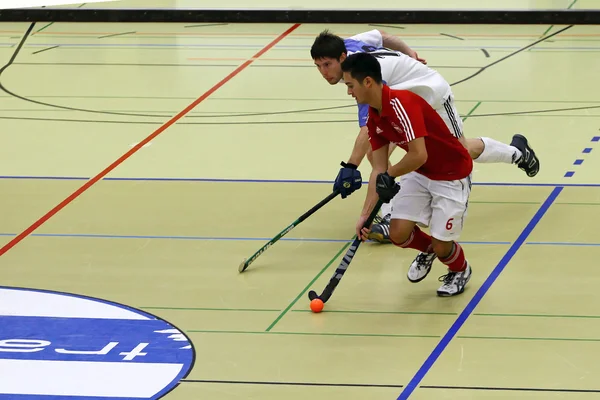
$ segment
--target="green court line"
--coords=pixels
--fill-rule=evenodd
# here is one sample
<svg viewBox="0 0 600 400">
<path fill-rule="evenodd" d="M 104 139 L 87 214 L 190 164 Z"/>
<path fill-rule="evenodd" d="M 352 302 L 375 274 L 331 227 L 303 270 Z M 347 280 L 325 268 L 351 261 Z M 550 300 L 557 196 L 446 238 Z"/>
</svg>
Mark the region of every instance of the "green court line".
<svg viewBox="0 0 600 400">
<path fill-rule="evenodd" d="M 269 335 L 279 335 L 302 336 L 319 336 L 354 337 L 389 337 L 412 338 L 440 338 L 440 335 L 421 335 L 399 334 L 372 334 L 366 333 L 362 334 L 356 333 L 339 333 L 317 332 L 293 332 L 271 331 L 230 331 L 208 330 L 186 330 L 187 333 L 209 333 L 232 334 L 246 334 Z"/>
<path fill-rule="evenodd" d="M 44 30 L 49 27 L 53 24 L 54 24 L 54 20 L 53 22 L 51 22 L 47 24 L 35 32 L 35 33 L 33 34 L 38 33 Z"/>
<path fill-rule="evenodd" d="M 461 102 L 475 102 L 479 101 L 489 103 L 567 103 L 588 104 L 586 103 L 595 104 L 600 103 L 600 101 L 590 101 L 568 100 L 510 100 L 477 100 L 461 99 L 457 99 L 454 101 L 458 103 Z"/>
<path fill-rule="evenodd" d="M 596 206 L 600 205 L 600 203 L 591 203 L 593 202 L 588 203 L 584 203 L 566 202 L 557 202 L 556 205 L 579 205 L 592 206 Z"/>
<path fill-rule="evenodd" d="M 193 307 L 169 307 L 151 306 L 149 307 L 139 307 L 140 309 L 153 310 L 168 310 L 191 311 L 217 311 L 250 312 L 280 312 L 280 309 L 269 309 L 247 308 L 215 308 Z"/>
<path fill-rule="evenodd" d="M 280 312 L 280 309 L 254 308 L 198 307 L 177 307 L 155 306 L 144 306 L 138 308 L 148 310 L 164 310 L 187 311 L 213 311 L 236 312 Z M 321 313 L 354 314 L 377 314 L 400 315 L 431 315 L 454 316 L 458 315 L 457 312 L 413 311 L 360 310 L 326 310 Z M 582 319 L 600 319 L 600 315 L 584 315 L 562 314 L 529 314 L 507 313 L 473 313 L 474 316 L 491 317 L 522 317 L 545 318 L 559 318 Z M 303 313 L 313 313 L 309 310 L 297 309 L 288 312 Z"/>
<path fill-rule="evenodd" d="M 482 101 L 478 101 L 476 105 L 469 111 L 463 119 L 463 122 L 467 120 L 472 113 L 482 104 Z"/>
<path fill-rule="evenodd" d="M 215 39 L 217 38 L 221 40 L 239 40 L 239 37 L 232 37 L 229 35 L 207 35 L 208 32 L 202 32 L 202 34 L 194 35 L 184 35 L 186 33 L 169 35 L 132 35 L 128 37 L 116 36 L 113 38 L 118 39 L 130 39 L 134 38 L 139 39 L 171 39 L 175 38 L 180 39 L 200 40 Z M 81 39 L 95 38 L 93 34 L 88 35 L 56 35 L 48 34 L 43 36 L 44 38 Z M 244 40 L 264 40 L 264 37 L 244 37 Z M 292 39 L 305 39 L 303 38 L 289 38 Z M 309 62 L 310 58 L 305 61 Z"/>
<path fill-rule="evenodd" d="M 521 202 L 517 201 L 469 201 L 470 204 L 523 204 L 538 205 L 543 203 L 541 201 L 537 202 L 525 201 Z"/>
<path fill-rule="evenodd" d="M 273 328 L 304 294 L 329 267 L 349 246 L 356 237 L 356 234 L 351 240 L 346 243 L 315 277 L 309 283 L 295 299 L 293 300 L 269 326 L 266 330 L 268 333 Z"/>
<path fill-rule="evenodd" d="M 554 25 L 550 25 L 544 32 L 541 36 L 542 37 L 546 36 L 549 31 L 554 27 Z"/>
<path fill-rule="evenodd" d="M 577 1 L 578 0 L 573 0 L 571 4 L 567 7 L 567 9 L 571 9 L 575 4 Z"/>
<path fill-rule="evenodd" d="M 584 52 L 591 53 L 596 53 L 600 52 L 600 50 L 590 50 L 580 49 L 560 50 L 555 50 L 550 47 L 546 47 L 542 52 L 553 53 L 570 53 L 575 52 L 586 53 Z M 539 51 L 539 47 L 537 50 L 535 47 L 529 48 L 531 49 L 535 49 L 531 51 Z"/>
<path fill-rule="evenodd" d="M 565 37 L 562 39 L 552 39 L 553 43 L 568 42 L 596 42 L 600 41 L 600 39 L 581 39 L 570 37 Z M 489 38 L 481 39 L 475 38 L 473 40 L 497 41 L 506 41 L 506 39 L 498 38 Z M 532 39 L 528 38 L 511 38 L 510 41 L 529 41 Z M 544 36 L 542 35 L 541 34 L 540 38 Z"/>
<path fill-rule="evenodd" d="M 561 42 L 596 42 L 600 41 L 600 39 L 581 39 L 573 38 L 569 37 L 569 38 L 562 39 L 558 39 L 554 40 L 554 43 Z"/>
<path fill-rule="evenodd" d="M 216 330 L 186 330 L 185 333 L 232 334 L 272 335 L 305 336 L 322 336 L 345 337 L 374 337 L 397 338 L 437 339 L 441 337 L 440 335 L 425 335 L 395 334 L 343 333 L 321 332 L 308 332 L 254 331 L 238 331 Z M 590 338 L 564 338 L 542 337 L 521 337 L 499 336 L 480 336 L 460 335 L 456 337 L 462 339 L 487 340 L 503 340 L 526 341 L 553 341 L 576 342 L 600 342 L 600 339 Z"/>
<path fill-rule="evenodd" d="M 401 315 L 442 315 L 455 316 L 459 313 L 453 312 L 439 312 L 397 311 L 385 311 L 363 310 L 328 310 L 321 313 L 359 314 L 378 314 Z M 600 315 L 597 316 L 593 315 L 573 315 L 565 314 L 561 315 L 557 314 L 522 314 L 500 313 L 473 313 L 473 316 L 494 317 L 524 317 L 547 318 L 560 318 L 583 319 L 600 319 Z M 292 310 L 293 312 L 313 312 L 309 310 Z"/>
<path fill-rule="evenodd" d="M 600 114 L 596 115 L 589 115 L 567 114 L 556 115 L 550 114 L 536 114 L 533 113 L 529 114 L 499 115 L 497 116 L 508 117 L 524 117 L 547 118 L 600 118 Z M 472 116 L 476 117 L 477 115 Z"/>
<path fill-rule="evenodd" d="M 473 339 L 496 340 L 514 340 L 537 341 L 556 341 L 579 342 L 600 342 L 600 339 L 596 339 L 590 338 L 591 339 L 581 338 L 561 338 L 539 337 L 521 337 L 483 336 L 466 336 L 458 335 L 457 338 L 464 339 Z"/>
<path fill-rule="evenodd" d="M 468 203 L 483 204 L 516 204 L 514 205 L 523 204 L 529 204 L 533 205 L 537 204 L 541 204 L 541 202 L 531 202 L 523 201 L 525 202 L 511 201 L 471 201 Z M 599 206 L 600 203 L 596 203 L 590 202 L 591 203 L 575 202 L 558 202 L 554 205 L 571 205 L 580 206 L 578 205 L 587 206 Z"/>
<path fill-rule="evenodd" d="M 546 318 L 560 318 L 583 319 L 600 319 L 600 315 L 580 315 L 558 314 L 516 314 L 504 313 L 506 314 L 500 313 L 473 313 L 474 316 L 504 317 L 523 317 Z"/>
<path fill-rule="evenodd" d="M 360 310 L 329 310 L 327 311 L 322 311 L 322 313 L 329 313 L 352 314 L 381 314 L 404 315 L 438 315 L 455 316 L 459 314 L 455 312 L 428 312 L 392 311 L 382 311 Z M 311 310 L 300 310 L 292 310 L 292 312 L 300 312 L 311 313 Z"/>
<path fill-rule="evenodd" d="M 243 312 L 280 312 L 280 309 L 257 308 L 197 307 L 177 307 L 155 306 L 145 306 L 137 308 L 148 310 L 205 311 Z M 326 310 L 321 313 L 354 314 L 377 314 L 400 315 L 431 315 L 454 316 L 458 315 L 457 312 L 413 311 L 360 310 Z M 563 314 L 530 314 L 508 313 L 473 313 L 474 316 L 491 317 L 508 317 L 557 318 L 580 319 L 600 319 L 600 315 L 585 315 Z M 297 309 L 288 312 L 303 313 L 313 313 L 309 310 Z"/>
</svg>

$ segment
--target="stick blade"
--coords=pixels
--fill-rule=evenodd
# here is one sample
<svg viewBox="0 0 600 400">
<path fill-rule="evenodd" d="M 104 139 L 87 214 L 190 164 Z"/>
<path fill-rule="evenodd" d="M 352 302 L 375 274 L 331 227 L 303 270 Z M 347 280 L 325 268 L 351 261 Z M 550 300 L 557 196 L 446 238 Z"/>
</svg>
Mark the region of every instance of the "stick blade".
<svg viewBox="0 0 600 400">
<path fill-rule="evenodd" d="M 238 268 L 239 273 L 241 273 L 245 271 L 248 265 L 247 263 L 247 259 L 245 257 L 244 259 L 240 264 Z"/>
<path fill-rule="evenodd" d="M 317 293 L 313 290 L 311 290 L 310 292 L 309 290 L 308 296 L 311 301 L 319 297 Z"/>
</svg>

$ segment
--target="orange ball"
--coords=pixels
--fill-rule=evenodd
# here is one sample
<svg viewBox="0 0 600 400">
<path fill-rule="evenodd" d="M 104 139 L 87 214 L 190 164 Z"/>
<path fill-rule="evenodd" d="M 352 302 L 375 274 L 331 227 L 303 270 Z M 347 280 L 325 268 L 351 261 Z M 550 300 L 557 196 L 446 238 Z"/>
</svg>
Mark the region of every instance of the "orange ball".
<svg viewBox="0 0 600 400">
<path fill-rule="evenodd" d="M 316 298 L 311 301 L 310 306 L 311 310 L 315 313 L 318 313 L 322 311 L 324 306 L 324 304 L 322 300 L 318 298 Z"/>
</svg>

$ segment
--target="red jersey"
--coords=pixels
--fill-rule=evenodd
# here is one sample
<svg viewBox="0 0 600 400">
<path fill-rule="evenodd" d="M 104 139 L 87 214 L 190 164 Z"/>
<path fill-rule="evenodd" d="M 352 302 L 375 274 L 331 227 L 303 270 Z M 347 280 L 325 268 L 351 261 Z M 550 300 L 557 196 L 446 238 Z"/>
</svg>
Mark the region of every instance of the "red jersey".
<svg viewBox="0 0 600 400">
<path fill-rule="evenodd" d="M 428 156 L 427 161 L 415 171 L 433 180 L 457 180 L 467 177 L 472 171 L 473 163 L 468 151 L 450 131 L 441 117 L 426 101 L 419 96 L 407 90 L 394 90 L 383 84 L 382 109 L 381 116 L 374 108 L 370 106 L 367 124 L 371 146 L 374 151 L 389 143 L 394 143 L 408 152 L 408 142 L 420 137 L 424 137 Z"/>
</svg>

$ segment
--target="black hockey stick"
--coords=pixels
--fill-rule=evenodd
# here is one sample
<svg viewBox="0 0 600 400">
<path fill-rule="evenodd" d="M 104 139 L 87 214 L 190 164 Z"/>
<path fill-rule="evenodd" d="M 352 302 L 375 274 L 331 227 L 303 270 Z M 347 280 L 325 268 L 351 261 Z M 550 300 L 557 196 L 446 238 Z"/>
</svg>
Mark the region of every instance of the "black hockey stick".
<svg viewBox="0 0 600 400">
<path fill-rule="evenodd" d="M 259 256 L 276 242 L 288 233 L 299 224 L 306 219 L 333 199 L 339 194 L 339 191 L 334 191 L 324 199 L 317 204 L 297 219 L 282 231 L 269 241 L 260 249 L 256 252 L 249 258 L 242 261 L 239 266 L 238 270 L 240 273 L 245 271 L 251 263 L 255 261 Z"/>
<path fill-rule="evenodd" d="M 325 304 L 329 299 L 339 283 L 350 264 L 362 241 L 358 236 L 350 246 L 347 251 L 329 282 L 323 291 L 321 295 L 319 295 L 312 289 L 308 294 L 308 296 L 311 301 L 317 298 L 321 299 Z M 364 227 L 370 227 L 380 208 L 383 203 L 380 199 L 376 205 L 363 226 Z"/>
</svg>

